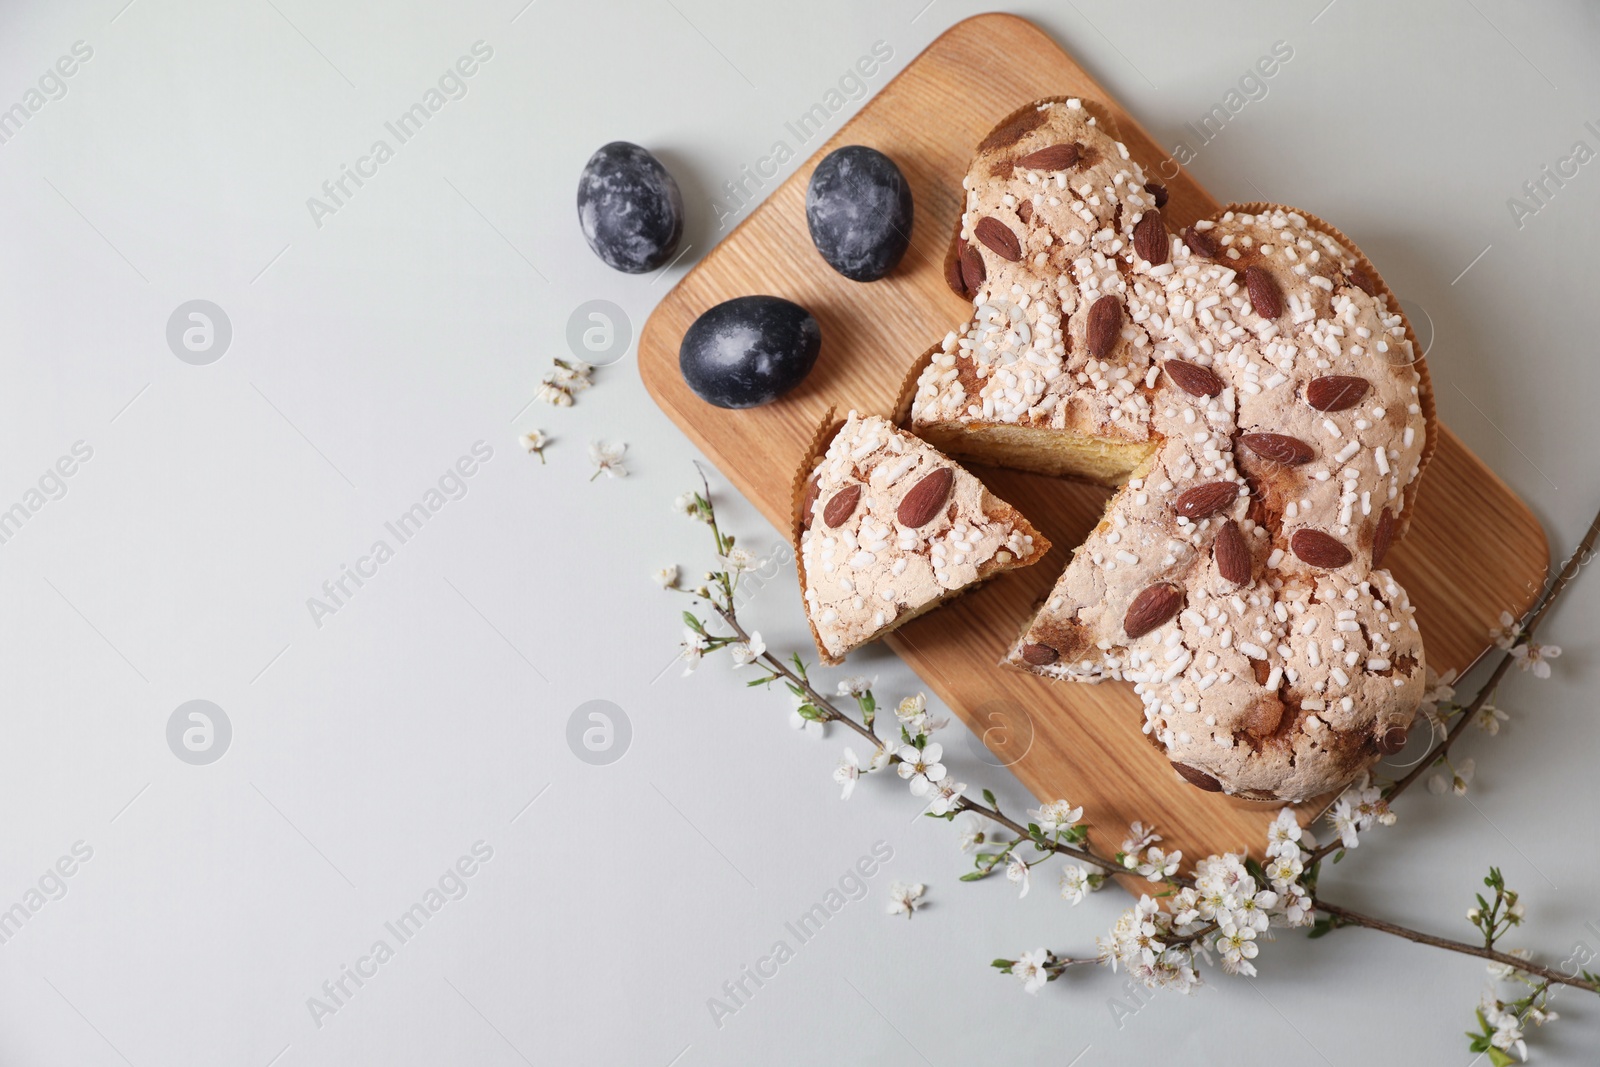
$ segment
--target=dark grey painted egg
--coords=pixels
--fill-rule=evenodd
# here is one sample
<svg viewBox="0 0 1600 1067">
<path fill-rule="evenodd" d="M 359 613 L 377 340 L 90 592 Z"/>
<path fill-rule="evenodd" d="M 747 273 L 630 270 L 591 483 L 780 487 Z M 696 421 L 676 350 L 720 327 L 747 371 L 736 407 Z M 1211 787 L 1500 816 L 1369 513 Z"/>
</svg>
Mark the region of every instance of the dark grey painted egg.
<svg viewBox="0 0 1600 1067">
<path fill-rule="evenodd" d="M 698 317 L 684 336 L 680 348 L 680 370 L 691 389 L 706 402 L 725 408 L 748 408 L 770 403 L 799 384 L 813 368 L 820 350 L 821 331 L 814 317 L 800 305 L 778 297 L 755 295 L 735 298 L 713 306 Z"/>
<path fill-rule="evenodd" d="M 679 186 L 663 165 L 645 148 L 618 140 L 602 147 L 592 155 L 581 174 L 576 198 L 581 229 L 591 249 L 608 267 L 628 273 L 645 273 L 666 264 L 676 250 L 683 231 L 683 207 Z"/>
<path fill-rule="evenodd" d="M 909 245 L 913 218 L 913 200 L 910 186 L 893 160 L 869 146 L 844 146 L 828 154 L 812 173 L 807 192 L 806 213 L 810 234 L 821 256 L 839 273 L 855 281 L 874 281 L 888 274 L 900 261 Z"/>
</svg>

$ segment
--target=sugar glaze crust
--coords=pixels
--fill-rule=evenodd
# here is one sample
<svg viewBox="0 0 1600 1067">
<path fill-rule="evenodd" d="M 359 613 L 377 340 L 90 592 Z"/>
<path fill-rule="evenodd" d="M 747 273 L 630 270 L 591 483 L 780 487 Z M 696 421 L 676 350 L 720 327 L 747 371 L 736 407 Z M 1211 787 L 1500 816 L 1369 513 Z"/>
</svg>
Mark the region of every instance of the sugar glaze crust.
<svg viewBox="0 0 1600 1067">
<path fill-rule="evenodd" d="M 1169 233 L 1138 165 L 1080 104 L 1048 102 L 984 143 L 969 171 L 955 261 L 982 260 L 952 284 L 974 282 L 974 320 L 948 336 L 922 372 L 911 406 L 913 429 L 951 431 L 989 422 L 1150 445 L 1150 456 L 1121 489 L 1006 659 L 1015 666 L 1055 679 L 1132 681 L 1145 706 L 1144 730 L 1190 783 L 1251 797 L 1297 801 L 1339 787 L 1405 738 L 1424 687 L 1423 649 L 1408 599 L 1380 558 L 1402 534 L 1431 439 L 1431 400 L 1403 322 L 1376 276 L 1331 226 L 1287 208 L 1265 205 L 1224 213 L 1182 234 Z"/>
<path fill-rule="evenodd" d="M 1077 101 L 1040 105 L 1041 121 L 1011 143 L 993 133 L 964 179 L 966 206 L 956 238 L 957 263 L 981 262 L 972 320 L 948 336 L 921 376 L 912 404 L 912 430 L 929 425 L 995 422 L 1068 430 L 1104 439 L 1137 442 L 1149 439 L 1149 400 L 1136 388 L 1150 365 L 1151 344 L 1144 332 L 1125 323 L 1106 358 L 1091 357 L 1088 334 L 1091 309 L 1103 295 L 1120 296 L 1127 287 L 1122 272 L 1138 214 L 1154 207 L 1154 194 L 1143 191 L 1139 168 Z M 1018 164 L 1019 159 L 1051 164 L 1051 148 L 1077 147 L 1070 168 L 1039 170 Z M 989 246 L 1000 231 L 1010 232 L 1019 252 L 1016 261 Z"/>
</svg>

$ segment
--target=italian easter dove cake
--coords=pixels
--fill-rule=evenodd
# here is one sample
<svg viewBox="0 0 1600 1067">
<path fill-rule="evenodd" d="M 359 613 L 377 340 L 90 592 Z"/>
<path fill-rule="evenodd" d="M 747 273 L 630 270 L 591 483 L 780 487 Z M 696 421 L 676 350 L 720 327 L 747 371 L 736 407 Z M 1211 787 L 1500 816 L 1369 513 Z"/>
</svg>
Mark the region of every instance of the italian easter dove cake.
<svg viewBox="0 0 1600 1067">
<path fill-rule="evenodd" d="M 1085 479 L 1116 487 L 1106 511 L 1010 649 L 1006 663 L 1054 680 L 1132 682 L 1144 705 L 1143 729 L 1186 781 L 1258 800 L 1298 801 L 1335 789 L 1403 743 L 1424 689 L 1424 650 L 1407 594 L 1383 566 L 1386 553 L 1404 534 L 1436 435 L 1429 378 L 1397 305 L 1370 264 L 1341 233 L 1309 214 L 1273 204 L 1236 205 L 1173 234 L 1161 215 L 1167 191 L 1144 175 L 1106 121 L 1076 99 L 1031 104 L 1006 120 L 981 144 L 964 181 L 965 209 L 947 261 L 946 281 L 973 302 L 973 317 L 925 357 L 910 402 L 909 427 L 917 436 L 957 458 Z"/>
</svg>

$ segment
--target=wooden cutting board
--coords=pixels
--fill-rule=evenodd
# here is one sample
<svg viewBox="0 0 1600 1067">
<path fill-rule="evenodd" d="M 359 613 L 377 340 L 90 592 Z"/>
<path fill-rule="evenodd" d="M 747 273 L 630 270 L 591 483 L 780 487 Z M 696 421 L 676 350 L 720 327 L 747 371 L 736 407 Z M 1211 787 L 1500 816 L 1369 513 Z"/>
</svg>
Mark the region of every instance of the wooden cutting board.
<svg viewBox="0 0 1600 1067">
<path fill-rule="evenodd" d="M 791 531 L 791 485 L 817 427 L 829 409 L 891 414 L 911 362 L 970 315 L 971 307 L 950 292 L 942 278 L 943 254 L 961 207 L 960 182 L 978 141 L 1002 118 L 1029 100 L 1066 94 L 1103 102 L 1136 161 L 1170 187 L 1165 217 L 1174 231 L 1219 207 L 1076 62 L 1031 23 L 1013 16 L 987 13 L 961 22 L 939 37 L 690 272 L 656 308 L 639 337 L 639 371 L 654 400 L 780 531 Z M 1206 793 L 1182 783 L 1141 731 L 1142 711 L 1130 685 L 1052 682 L 996 665 L 1007 644 L 1104 510 L 1107 490 L 1009 470 L 974 468 L 975 473 L 1043 530 L 1055 546 L 1046 560 L 964 596 L 888 636 L 887 642 L 990 746 L 981 760 L 1009 767 L 1038 799 L 1065 797 L 1082 806 L 1107 847 L 1115 847 L 1130 819 L 1154 821 L 1168 842 L 1191 856 L 1260 845 L 1274 807 Z M 1525 505 L 1442 425 L 1439 448 L 1424 477 L 1412 529 L 1388 559 L 1415 604 L 1430 667 L 1463 669 L 1482 651 L 1501 610 L 1519 613 L 1532 602 L 1547 575 L 1548 547 L 1542 528 Z M 716 409 L 691 394 L 678 373 L 678 342 L 698 314 L 724 299 L 756 292 L 786 297 L 809 309 L 821 325 L 824 349 L 814 371 L 799 388 L 772 406 L 744 411 Z M 803 209 L 812 168 L 829 151 L 847 143 L 873 146 L 895 159 L 914 189 L 913 247 L 892 275 L 870 285 L 851 282 L 830 269 L 811 245 Z M 964 780 L 981 784 L 987 770 L 968 754 L 954 754 L 954 770 Z"/>
</svg>

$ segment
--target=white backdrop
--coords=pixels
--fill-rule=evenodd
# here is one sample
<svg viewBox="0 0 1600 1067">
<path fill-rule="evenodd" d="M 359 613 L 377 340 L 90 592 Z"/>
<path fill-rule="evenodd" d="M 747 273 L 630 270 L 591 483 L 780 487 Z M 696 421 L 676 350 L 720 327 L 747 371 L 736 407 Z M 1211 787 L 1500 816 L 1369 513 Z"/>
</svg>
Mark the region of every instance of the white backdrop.
<svg viewBox="0 0 1600 1067">
<path fill-rule="evenodd" d="M 942 29 L 979 8 L 949 0 L 768 6 L 704 0 L 318 4 L 305 0 L 8 3 L 0 21 L 0 152 L 1 510 L 16 505 L 1 548 L 0 909 L 23 905 L 0 944 L 0 1062 L 8 1064 L 839 1063 L 1461 1063 L 1482 965 L 1360 931 L 1266 946 L 1257 982 L 1219 980 L 1193 998 L 1132 999 L 1109 973 L 1075 974 L 1032 999 L 987 963 L 1041 945 L 1085 951 L 1125 903 L 1111 892 L 1070 910 L 1047 875 L 1020 904 L 1003 881 L 966 886 L 949 827 L 915 815 L 898 781 L 869 780 L 843 805 L 829 776 L 843 738 L 816 743 L 788 730 L 784 696 L 750 691 L 719 662 L 686 680 L 671 668 L 682 604 L 650 586 L 655 567 L 707 564 L 704 531 L 668 513 L 697 455 L 645 395 L 629 350 L 568 410 L 529 403 L 582 302 L 613 300 L 637 328 L 673 282 L 748 210 L 722 189 L 752 167 L 877 44 L 890 58 L 861 88 L 875 92 Z M 1522 190 L 1581 141 L 1600 149 L 1600 26 L 1591 4 L 1462 0 L 1130 5 L 1087 0 L 1021 5 L 1168 144 L 1189 141 L 1194 174 L 1221 198 L 1288 200 L 1335 221 L 1373 257 L 1426 332 L 1442 418 L 1532 504 L 1560 550 L 1578 537 L 1596 505 L 1592 267 L 1600 176 L 1584 166 L 1536 205 Z M 1587 577 L 1549 629 L 1566 651 L 1549 683 L 1518 676 L 1498 701 L 1513 714 L 1502 735 L 1465 741 L 1480 768 L 1470 800 L 1408 795 L 1400 819 L 1328 876 L 1352 904 L 1454 936 L 1486 866 L 1498 863 L 1529 904 L 1527 945 L 1560 960 L 1580 941 L 1600 950 L 1593 844 L 1596 591 Z M 687 255 L 661 277 L 613 274 L 585 248 L 572 207 L 578 172 L 594 148 L 619 137 L 646 145 L 674 170 L 688 203 Z M 568 748 L 568 717 L 592 699 L 623 709 L 632 730 L 622 759 L 592 766 Z M 1540 1048 L 1546 1062 L 1592 1063 L 1600 1011 L 1569 992 Z M 1294 55 L 1208 144 L 1187 131 L 1278 41 Z M 784 929 L 877 847 L 869 891 L 801 945 Z M 806 647 L 788 571 L 747 609 L 773 648 Z M 719 1027 L 706 1004 L 782 938 L 795 954 Z M 474 60 L 423 128 L 402 140 L 386 129 L 464 56 Z M 948 739 L 958 776 L 1024 803 L 1016 783 L 969 757 L 957 724 Z M 881 649 L 855 657 L 887 700 L 915 691 L 916 679 Z M 212 702 L 203 765 L 168 724 L 192 700 Z M 908 923 L 884 913 L 890 881 L 926 881 L 931 905 Z M 587 444 L 627 441 L 628 479 L 591 482 Z M 759 551 L 779 540 L 741 501 L 721 496 L 725 520 Z M 434 490 L 440 505 L 402 539 L 386 528 Z M 180 342 L 194 299 L 222 331 Z M 839 111 L 783 174 L 860 105 L 846 82 Z M 546 466 L 517 445 L 533 426 L 552 435 Z"/>
</svg>

